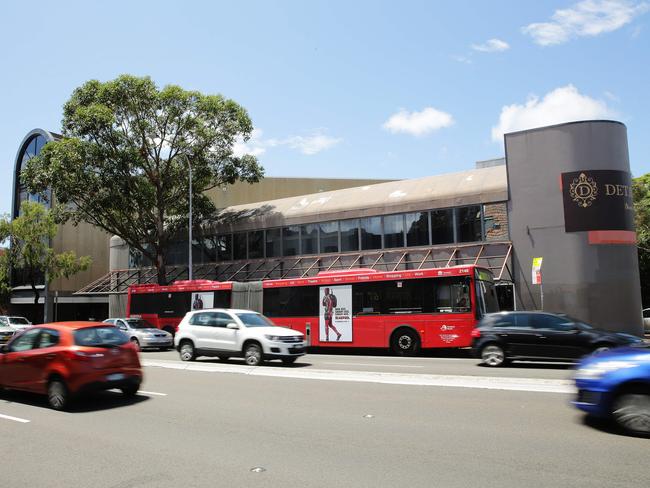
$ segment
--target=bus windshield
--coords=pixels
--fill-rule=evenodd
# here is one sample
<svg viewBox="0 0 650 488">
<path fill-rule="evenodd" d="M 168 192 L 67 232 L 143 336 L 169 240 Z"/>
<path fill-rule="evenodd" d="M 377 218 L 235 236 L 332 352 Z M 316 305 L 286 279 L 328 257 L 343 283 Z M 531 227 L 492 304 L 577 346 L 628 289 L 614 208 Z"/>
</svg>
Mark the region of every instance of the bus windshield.
<svg viewBox="0 0 650 488">
<path fill-rule="evenodd" d="M 490 313 L 498 312 L 499 308 L 497 296 L 493 279 L 491 273 L 485 270 L 477 270 L 476 288 L 477 300 L 477 310 L 480 316 Z"/>
</svg>

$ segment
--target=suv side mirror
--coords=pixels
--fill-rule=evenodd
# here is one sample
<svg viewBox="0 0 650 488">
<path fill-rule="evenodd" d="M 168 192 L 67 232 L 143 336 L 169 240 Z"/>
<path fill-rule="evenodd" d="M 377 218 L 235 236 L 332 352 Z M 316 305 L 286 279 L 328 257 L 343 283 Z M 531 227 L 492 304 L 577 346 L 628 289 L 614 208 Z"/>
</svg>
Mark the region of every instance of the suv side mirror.
<svg viewBox="0 0 650 488">
<path fill-rule="evenodd" d="M 226 327 L 228 329 L 238 329 L 240 328 L 239 325 L 233 322 L 229 323 L 228 323 Z"/>
</svg>

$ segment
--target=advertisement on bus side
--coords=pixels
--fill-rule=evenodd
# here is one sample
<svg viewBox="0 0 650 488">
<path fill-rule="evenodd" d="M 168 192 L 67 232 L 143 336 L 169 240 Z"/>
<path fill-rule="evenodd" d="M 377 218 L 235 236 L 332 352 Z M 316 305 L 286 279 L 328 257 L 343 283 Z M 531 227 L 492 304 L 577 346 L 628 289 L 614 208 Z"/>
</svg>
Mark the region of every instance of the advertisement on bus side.
<svg viewBox="0 0 650 488">
<path fill-rule="evenodd" d="M 214 292 L 200 293 L 192 293 L 192 297 L 191 310 L 210 309 L 214 307 L 213 300 L 214 296 Z"/>
<path fill-rule="evenodd" d="M 319 299 L 320 303 L 319 322 L 319 338 L 320 342 L 352 342 L 353 338 L 352 323 L 352 285 L 339 285 L 335 286 L 320 287 Z"/>
</svg>

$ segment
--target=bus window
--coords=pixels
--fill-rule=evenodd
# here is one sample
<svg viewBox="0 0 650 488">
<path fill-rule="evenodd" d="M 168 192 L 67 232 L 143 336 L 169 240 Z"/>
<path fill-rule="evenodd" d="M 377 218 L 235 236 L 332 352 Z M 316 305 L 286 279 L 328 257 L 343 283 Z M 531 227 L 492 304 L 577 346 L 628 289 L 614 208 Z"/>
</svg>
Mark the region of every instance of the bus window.
<svg viewBox="0 0 650 488">
<path fill-rule="evenodd" d="M 263 314 L 268 317 L 305 317 L 318 316 L 319 296 L 318 287 L 312 286 L 303 286 L 301 287 L 289 287 L 267 288 L 263 289 Z"/>
<path fill-rule="evenodd" d="M 469 288 L 470 279 L 466 277 L 453 277 L 436 280 L 435 295 L 435 312 L 442 313 L 468 313 L 471 309 Z"/>
</svg>

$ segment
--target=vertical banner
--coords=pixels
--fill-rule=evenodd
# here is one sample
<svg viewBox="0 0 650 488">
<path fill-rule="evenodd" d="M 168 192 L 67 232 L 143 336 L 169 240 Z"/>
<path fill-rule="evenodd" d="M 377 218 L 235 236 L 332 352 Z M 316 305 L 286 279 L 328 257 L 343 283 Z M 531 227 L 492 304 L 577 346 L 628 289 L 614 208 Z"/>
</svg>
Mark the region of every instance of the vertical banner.
<svg viewBox="0 0 650 488">
<path fill-rule="evenodd" d="M 205 293 L 192 293 L 191 310 L 210 309 L 214 307 L 213 302 L 214 296 L 214 292 L 209 292 Z"/>
<path fill-rule="evenodd" d="M 541 270 L 543 258 L 541 257 L 533 258 L 532 265 L 532 284 L 537 284 L 542 285 L 542 277 Z"/>
<path fill-rule="evenodd" d="M 320 287 L 319 300 L 320 311 L 319 312 L 319 342 L 352 342 L 352 285 L 340 285 L 336 286 Z"/>
</svg>

